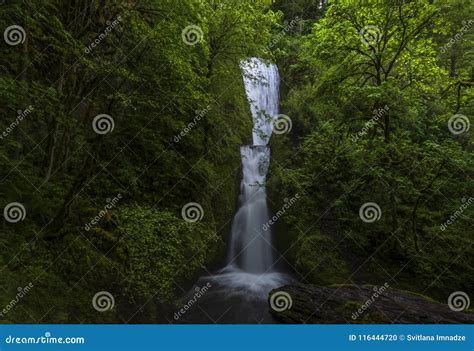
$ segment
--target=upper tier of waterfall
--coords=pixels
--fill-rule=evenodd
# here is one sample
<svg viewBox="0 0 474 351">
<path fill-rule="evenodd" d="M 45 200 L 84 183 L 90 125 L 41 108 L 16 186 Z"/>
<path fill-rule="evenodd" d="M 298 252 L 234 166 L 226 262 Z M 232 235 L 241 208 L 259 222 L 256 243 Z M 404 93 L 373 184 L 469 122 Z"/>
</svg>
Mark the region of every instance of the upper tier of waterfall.
<svg viewBox="0 0 474 351">
<path fill-rule="evenodd" d="M 253 145 L 266 145 L 270 138 L 273 128 L 273 118 L 278 114 L 279 106 L 279 86 L 280 80 L 277 66 L 273 64 L 268 64 L 258 58 L 252 58 L 241 63 L 245 88 L 249 102 L 253 120 Z"/>
</svg>

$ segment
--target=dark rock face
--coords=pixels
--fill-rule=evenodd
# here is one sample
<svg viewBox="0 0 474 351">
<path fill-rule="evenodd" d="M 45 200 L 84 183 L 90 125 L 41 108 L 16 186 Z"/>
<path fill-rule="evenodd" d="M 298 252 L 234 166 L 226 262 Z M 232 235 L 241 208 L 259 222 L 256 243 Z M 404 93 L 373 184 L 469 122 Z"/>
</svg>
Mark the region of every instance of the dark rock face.
<svg viewBox="0 0 474 351">
<path fill-rule="evenodd" d="M 446 324 L 455 323 L 470 324 L 474 323 L 474 313 L 469 311 L 455 312 L 450 309 L 447 303 L 443 304 L 417 294 L 405 291 L 393 289 L 387 286 L 348 285 L 325 287 L 309 285 L 289 285 L 271 291 L 269 295 L 270 312 L 279 323 L 306 323 L 310 324 L 341 323 L 363 323 L 384 324 L 388 323 L 409 324 Z M 291 306 L 288 310 L 278 304 L 278 294 L 284 295 L 283 291 L 291 296 Z"/>
</svg>

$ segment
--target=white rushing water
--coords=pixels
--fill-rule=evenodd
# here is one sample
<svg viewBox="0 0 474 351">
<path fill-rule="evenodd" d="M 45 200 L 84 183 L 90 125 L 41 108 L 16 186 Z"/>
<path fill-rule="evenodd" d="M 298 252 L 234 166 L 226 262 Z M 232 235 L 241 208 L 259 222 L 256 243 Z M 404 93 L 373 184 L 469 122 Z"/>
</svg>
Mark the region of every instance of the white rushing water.
<svg viewBox="0 0 474 351">
<path fill-rule="evenodd" d="M 266 176 L 269 164 L 270 152 L 268 146 L 241 146 L 241 154 L 243 170 L 243 176 L 241 184 L 241 193 L 239 199 L 240 207 L 234 217 L 232 226 L 230 246 L 228 261 L 230 265 L 240 268 L 244 271 L 252 273 L 263 273 L 272 269 L 273 260 L 273 250 L 271 244 L 272 239 L 270 230 L 264 231 L 264 225 L 268 222 L 269 216 L 267 205 L 265 186 Z"/>
<path fill-rule="evenodd" d="M 239 208 L 233 220 L 227 266 L 214 277 L 220 285 L 224 286 L 228 294 L 247 294 L 251 297 L 265 298 L 270 290 L 288 282 L 288 276 L 277 271 L 275 264 L 276 256 L 272 244 L 272 235 L 270 229 L 264 230 L 269 219 L 269 212 L 267 204 L 265 185 L 270 159 L 270 149 L 267 145 L 273 130 L 273 118 L 278 114 L 279 96 L 279 76 L 277 67 L 273 64 L 267 64 L 256 57 L 242 63 L 243 77 L 246 92 L 249 102 L 253 120 L 253 145 L 247 145 L 241 146 L 241 153 L 243 174 L 239 199 Z"/>
<path fill-rule="evenodd" d="M 247 61 L 243 61 L 241 65 L 243 72 L 244 85 L 249 102 L 253 120 L 253 145 L 267 145 L 272 133 L 273 127 L 272 118 L 278 114 L 279 104 L 279 86 L 280 80 L 277 66 L 273 64 L 266 65 L 261 59 L 256 58 L 252 58 Z"/>
<path fill-rule="evenodd" d="M 223 323 L 270 323 L 274 321 L 268 310 L 268 295 L 271 290 L 294 281 L 292 277 L 279 271 L 276 266 L 279 254 L 273 249 L 271 228 L 268 228 L 269 213 L 265 185 L 270 159 L 270 149 L 267 145 L 273 130 L 272 119 L 278 114 L 279 96 L 279 78 L 277 66 L 271 64 L 267 64 L 256 57 L 242 63 L 245 89 L 249 102 L 253 120 L 253 144 L 241 146 L 242 177 L 239 200 L 239 207 L 233 219 L 227 262 L 226 266 L 215 274 L 200 277 L 196 284 L 196 288 L 191 290 L 183 299 L 183 303 L 192 299 L 199 286 L 211 284 L 209 292 L 198 300 L 199 307 L 187 313 L 185 322 L 190 323 L 216 322 Z"/>
</svg>

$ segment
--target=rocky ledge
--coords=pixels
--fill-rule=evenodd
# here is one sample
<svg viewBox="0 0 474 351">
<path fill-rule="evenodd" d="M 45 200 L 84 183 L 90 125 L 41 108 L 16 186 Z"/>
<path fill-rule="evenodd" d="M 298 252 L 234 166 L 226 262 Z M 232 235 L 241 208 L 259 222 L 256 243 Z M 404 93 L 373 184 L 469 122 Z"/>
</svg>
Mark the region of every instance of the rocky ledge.
<svg viewBox="0 0 474 351">
<path fill-rule="evenodd" d="M 345 285 L 325 287 L 310 285 L 288 285 L 271 291 L 269 295 L 270 312 L 279 323 L 305 323 L 312 324 L 335 323 L 376 323 L 425 324 L 440 323 L 444 324 L 451 323 L 474 323 L 474 313 L 470 311 L 452 311 L 447 304 L 443 304 L 421 295 L 384 286 L 360 285 Z M 453 306 L 456 307 L 456 299 Z"/>
</svg>

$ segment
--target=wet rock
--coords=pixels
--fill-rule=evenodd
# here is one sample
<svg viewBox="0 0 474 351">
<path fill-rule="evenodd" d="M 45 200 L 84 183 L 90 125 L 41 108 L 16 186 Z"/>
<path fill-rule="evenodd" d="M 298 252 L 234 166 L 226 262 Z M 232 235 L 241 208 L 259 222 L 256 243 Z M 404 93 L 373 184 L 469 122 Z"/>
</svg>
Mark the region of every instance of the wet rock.
<svg viewBox="0 0 474 351">
<path fill-rule="evenodd" d="M 336 323 L 372 323 L 376 324 L 395 323 L 424 324 L 439 323 L 443 324 L 456 323 L 474 323 L 474 314 L 472 310 L 456 312 L 451 310 L 447 303 L 439 303 L 427 297 L 414 293 L 390 288 L 388 285 L 383 286 L 361 285 L 346 285 L 325 287 L 299 284 L 301 285 L 288 285 L 271 291 L 269 295 L 270 312 L 279 323 L 304 323 L 313 324 Z M 290 295 L 291 303 L 275 305 L 279 300 L 271 297 L 277 294 L 285 295 L 282 291 Z"/>
</svg>

